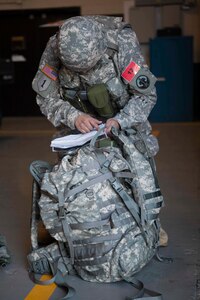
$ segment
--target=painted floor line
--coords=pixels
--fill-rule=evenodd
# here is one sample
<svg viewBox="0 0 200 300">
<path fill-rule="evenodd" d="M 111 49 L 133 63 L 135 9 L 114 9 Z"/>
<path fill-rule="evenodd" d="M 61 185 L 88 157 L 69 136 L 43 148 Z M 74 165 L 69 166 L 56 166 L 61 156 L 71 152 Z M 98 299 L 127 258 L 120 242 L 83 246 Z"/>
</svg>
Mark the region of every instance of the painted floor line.
<svg viewBox="0 0 200 300">
<path fill-rule="evenodd" d="M 37 300 L 41 299 L 44 300 L 48 300 L 51 296 L 55 290 L 57 286 L 55 283 L 53 283 L 51 284 L 46 286 L 37 284 L 33 287 L 29 294 L 23 299 L 26 300 Z M 39 279 L 42 280 L 49 280 L 51 277 L 48 275 L 41 275 L 43 276 Z"/>
</svg>

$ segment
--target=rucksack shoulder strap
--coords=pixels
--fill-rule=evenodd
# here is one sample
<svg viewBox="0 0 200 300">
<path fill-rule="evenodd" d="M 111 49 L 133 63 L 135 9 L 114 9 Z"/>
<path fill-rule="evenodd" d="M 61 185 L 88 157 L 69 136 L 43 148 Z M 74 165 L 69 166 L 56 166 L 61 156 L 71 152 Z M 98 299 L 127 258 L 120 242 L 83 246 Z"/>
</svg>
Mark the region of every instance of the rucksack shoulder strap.
<svg viewBox="0 0 200 300">
<path fill-rule="evenodd" d="M 49 172 L 52 170 L 53 166 L 48 163 L 49 162 L 38 160 L 36 160 L 31 163 L 29 168 L 30 172 L 31 173 L 33 177 L 40 186 L 44 175 L 46 171 L 50 171 Z"/>
<path fill-rule="evenodd" d="M 133 299 L 140 300 L 163 300 L 162 294 L 159 293 L 145 288 L 143 282 L 139 280 L 138 280 L 134 277 L 125 278 L 123 277 L 124 280 L 130 284 L 135 288 L 138 289 L 138 293 L 134 296 L 132 297 L 128 297 L 125 299 L 130 300 L 135 300 Z M 149 296 L 145 296 L 145 294 L 147 295 Z"/>
<path fill-rule="evenodd" d="M 100 24 L 105 35 L 107 39 L 107 43 L 108 51 L 112 51 L 114 52 L 118 51 L 118 43 L 117 41 L 119 32 L 125 28 L 127 27 L 131 27 L 131 25 L 124 22 L 123 23 L 122 17 L 102 16 L 89 16 L 89 18 L 91 18 Z"/>
</svg>

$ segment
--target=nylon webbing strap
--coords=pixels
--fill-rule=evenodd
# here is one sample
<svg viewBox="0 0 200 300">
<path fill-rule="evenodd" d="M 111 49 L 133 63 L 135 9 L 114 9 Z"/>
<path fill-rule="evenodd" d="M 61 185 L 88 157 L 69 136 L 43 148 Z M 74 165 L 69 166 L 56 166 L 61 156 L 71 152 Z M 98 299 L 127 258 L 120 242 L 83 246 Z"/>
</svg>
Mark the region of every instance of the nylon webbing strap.
<svg viewBox="0 0 200 300">
<path fill-rule="evenodd" d="M 55 282 L 55 277 L 57 276 L 53 276 L 51 279 L 47 280 L 41 280 L 38 278 L 37 277 L 37 276 L 41 277 L 41 274 L 37 274 L 29 271 L 29 276 L 32 281 L 37 284 L 46 286 L 47 285 L 51 284 Z"/>
<path fill-rule="evenodd" d="M 132 215 L 131 215 L 127 217 L 127 210 L 125 207 L 124 210 L 120 209 L 119 210 L 117 207 L 116 212 L 112 213 L 111 217 L 111 221 L 114 225 L 116 227 L 120 227 L 124 225 L 131 224 L 133 225 L 133 221 L 134 219 Z M 122 214 L 125 213 L 125 214 L 123 217 Z M 121 211 L 121 213 L 118 212 Z"/>
<path fill-rule="evenodd" d="M 99 236 L 91 238 L 84 239 L 78 240 L 73 240 L 73 243 L 75 244 L 79 244 L 83 245 L 81 244 L 96 243 L 100 243 L 105 241 L 118 240 L 121 238 L 122 234 L 120 233 L 118 234 L 112 234 L 104 236 Z"/>
<path fill-rule="evenodd" d="M 150 165 L 154 178 L 156 188 L 159 189 L 159 185 L 157 176 L 155 168 L 155 163 L 153 157 L 150 155 L 148 147 L 145 140 L 142 135 L 139 129 L 137 128 L 135 128 L 133 129 L 134 128 L 130 129 L 130 135 L 131 134 L 137 134 L 140 138 L 140 139 L 143 143 L 144 149 L 145 147 L 145 152 L 147 153 L 146 158 L 149 161 Z M 144 151 L 140 152 L 144 155 Z M 140 150 L 136 147 L 139 152 Z M 133 131 L 132 133 L 131 130 Z M 135 130 L 135 133 L 134 132 Z"/>
<path fill-rule="evenodd" d="M 161 200 L 155 203 L 149 203 L 145 204 L 146 209 L 149 210 L 154 209 L 161 208 L 163 204 L 163 201 Z"/>
<path fill-rule="evenodd" d="M 155 219 L 153 223 L 152 223 L 156 237 L 156 249 L 159 244 L 160 235 L 159 237 L 160 230 L 160 224 L 158 220 L 156 218 L 156 221 Z"/>
<path fill-rule="evenodd" d="M 82 260 L 76 260 L 76 265 L 85 266 L 90 266 L 99 265 L 104 263 L 107 262 L 108 258 L 105 256 L 103 257 L 97 258 L 90 260 L 92 259 L 88 260 L 90 259 Z"/>
<path fill-rule="evenodd" d="M 36 181 L 40 185 L 44 176 L 44 175 L 47 170 L 50 171 L 52 170 L 52 166 L 47 162 L 46 161 L 36 160 L 31 163 L 29 168 L 30 172 L 31 173 L 33 177 Z"/>
<path fill-rule="evenodd" d="M 146 236 L 141 224 L 140 211 L 140 209 L 134 200 L 127 194 L 122 185 L 117 178 L 111 178 L 107 179 L 109 180 L 113 188 L 123 201 L 123 202 L 135 220 L 137 224 L 141 231 L 143 237 L 147 245 L 147 241 Z M 108 160 L 106 160 L 102 168 L 102 172 L 104 172 L 107 170 Z M 97 153 L 98 158 L 99 157 L 99 153 Z M 101 159 L 102 161 L 102 156 Z"/>
<path fill-rule="evenodd" d="M 117 192 L 123 201 L 125 205 L 135 220 L 139 228 L 146 243 L 147 244 L 148 244 L 144 230 L 141 224 L 141 221 L 139 213 L 140 213 L 140 210 L 138 206 L 134 201 L 125 191 L 122 186 L 120 182 L 117 181 L 117 179 L 114 179 L 113 183 L 112 180 L 109 179 L 110 182 L 115 191 Z"/>
<path fill-rule="evenodd" d="M 106 219 L 98 221 L 91 222 L 77 223 L 73 223 L 69 224 L 70 228 L 73 230 L 82 230 L 94 228 L 98 228 L 100 227 L 105 228 L 103 227 L 107 228 L 109 224 L 109 218 L 106 218 Z M 48 229 L 48 230 L 50 234 L 54 234 L 59 233 L 62 228 L 63 228 L 62 225 L 58 225 L 54 228 Z"/>
<path fill-rule="evenodd" d="M 90 142 L 90 147 L 93 148 L 95 147 L 95 143 L 96 143 L 98 137 L 101 135 L 105 128 L 105 125 L 104 127 L 100 127 L 99 129 Z"/>
<path fill-rule="evenodd" d="M 157 219 L 158 215 L 159 215 L 159 213 L 155 214 L 157 213 L 147 213 L 147 220 L 149 221 Z"/>
<path fill-rule="evenodd" d="M 110 177 L 112 178 L 108 178 L 109 182 L 110 182 L 113 188 L 123 201 L 124 204 L 127 208 L 135 220 L 137 224 L 141 231 L 143 237 L 146 243 L 148 245 L 145 233 L 141 224 L 141 219 L 140 217 L 141 211 L 136 202 L 127 194 L 119 180 L 116 178 Z M 105 158 L 102 152 L 96 151 L 96 154 L 101 164 L 101 171 L 103 174 L 107 174 L 105 173 L 108 172 L 108 168 L 110 163 L 110 161 L 113 156 L 111 153 L 110 157 Z"/>
<path fill-rule="evenodd" d="M 107 173 L 102 175 L 100 175 L 93 179 L 85 183 L 83 183 L 83 184 L 68 191 L 67 192 L 65 196 L 65 200 L 66 199 L 77 194 L 78 193 L 79 193 L 91 186 L 97 183 L 101 182 L 110 178 L 111 176 L 112 178 L 112 173 L 110 172 Z"/>
<path fill-rule="evenodd" d="M 66 268 L 68 272 L 68 274 L 73 275 L 77 274 L 76 273 L 75 268 L 74 270 L 72 263 L 71 265 L 70 259 L 68 255 L 68 252 L 66 248 L 65 243 L 61 242 L 58 242 L 59 247 L 61 254 L 63 264 Z"/>
<path fill-rule="evenodd" d="M 159 185 L 156 171 L 155 166 L 154 158 L 149 154 L 149 151 L 145 141 L 144 140 L 143 138 L 144 144 L 145 145 L 148 156 L 148 158 L 147 158 L 149 162 L 154 178 L 155 184 L 156 189 L 160 190 L 160 189 Z M 138 131 L 139 134 L 142 139 L 142 136 L 140 132 Z M 159 196 L 162 196 L 161 191 Z M 146 197 L 145 199 L 147 199 Z"/>
<path fill-rule="evenodd" d="M 159 190 L 151 193 L 145 194 L 144 197 L 145 200 L 150 200 L 148 199 L 155 198 L 161 196 L 162 196 L 160 189 Z"/>
<path fill-rule="evenodd" d="M 38 249 L 39 245 L 38 244 L 38 224 L 39 214 L 38 201 L 40 197 L 39 185 L 37 181 L 33 180 L 32 191 L 32 200 L 31 217 L 31 242 L 32 250 L 34 250 Z"/>
<path fill-rule="evenodd" d="M 142 300 L 163 300 L 163 298 L 161 294 L 157 292 L 144 288 L 144 286 L 142 282 L 134 278 L 128 278 L 128 279 L 123 277 L 125 281 L 129 283 L 135 288 L 139 290 L 139 291 L 135 296 L 131 297 L 126 297 L 126 300 L 135 300 L 133 299 Z M 149 296 L 144 296 L 145 294 Z"/>
<path fill-rule="evenodd" d="M 145 222 L 145 213 L 142 205 L 141 204 L 143 201 L 143 196 L 139 191 L 139 189 L 138 188 L 136 192 L 138 195 L 139 201 L 138 201 L 140 205 L 140 224 L 142 225 L 138 225 L 143 233 L 143 236 L 147 244 L 145 233 L 144 235 L 144 230 L 142 228 Z M 117 129 L 113 127 L 111 131 L 112 131 L 113 137 L 115 139 L 123 153 L 124 149 L 124 143 L 123 139 L 119 136 L 119 133 Z M 130 183 L 133 189 L 135 190 L 135 185 L 134 187 L 133 181 Z M 133 130 L 135 129 L 129 129 L 131 130 L 127 130 L 127 132 L 137 132 Z M 130 170 L 132 169 L 130 166 Z M 138 173 L 134 174 L 137 175 L 137 174 Z M 136 171 L 135 169 L 134 172 Z"/>
<path fill-rule="evenodd" d="M 58 193 L 59 209 L 59 217 L 62 223 L 64 234 L 67 240 L 69 248 L 70 254 L 71 265 L 72 264 L 74 264 L 74 253 L 73 244 L 70 233 L 70 228 L 68 222 L 66 220 L 65 215 L 66 217 L 64 206 L 64 198 L 63 193 L 59 191 Z"/>
<path fill-rule="evenodd" d="M 107 224 L 108 224 L 109 220 L 109 218 L 106 218 L 108 219 L 98 221 L 90 222 L 78 223 L 74 224 L 70 224 L 70 227 L 73 229 L 88 229 L 101 227 Z"/>
<path fill-rule="evenodd" d="M 74 248 L 75 256 L 75 258 L 80 260 L 81 259 L 95 258 L 103 256 L 104 254 L 109 252 L 112 248 L 113 250 L 113 243 L 110 243 L 110 244 L 106 246 L 102 243 L 98 243 L 100 244 L 91 244 L 83 246 L 78 246 Z"/>
<path fill-rule="evenodd" d="M 66 296 L 61 298 L 60 300 L 65 300 L 70 298 L 74 296 L 76 292 L 74 288 L 67 284 L 67 278 L 68 274 L 67 273 L 64 277 L 63 275 L 61 269 L 62 271 L 62 267 L 60 266 L 58 266 L 58 271 L 56 275 L 55 282 L 58 286 L 65 287 L 67 288 L 67 292 Z"/>
<path fill-rule="evenodd" d="M 152 172 L 154 177 L 155 183 L 156 188 L 159 189 L 160 188 L 159 185 L 157 176 L 155 168 L 155 163 L 153 158 L 152 157 L 148 157 L 150 158 L 148 159 L 151 167 Z"/>
<path fill-rule="evenodd" d="M 116 178 L 112 178 L 114 179 L 109 179 L 110 182 L 112 186 L 117 193 L 122 199 L 125 205 L 131 213 L 134 218 L 136 219 L 137 223 L 140 223 L 140 218 L 139 216 L 140 210 L 138 206 L 131 197 L 127 194 L 122 185 Z"/>
<path fill-rule="evenodd" d="M 42 285 L 48 285 L 54 282 L 55 280 L 57 269 L 57 262 L 53 262 L 53 264 L 50 260 L 51 258 L 47 251 L 46 253 L 43 253 L 44 257 L 44 258 L 41 259 L 32 263 L 32 270 L 29 271 L 29 276 L 34 283 Z M 54 275 L 51 279 L 47 280 L 40 280 L 41 274 L 46 274 L 47 272 L 50 273 L 50 272 Z M 39 275 L 39 279 L 38 277 Z"/>
<path fill-rule="evenodd" d="M 131 178 L 131 179 L 135 177 L 135 175 L 133 173 L 129 172 L 117 172 L 116 174 L 115 172 L 115 177 L 120 178 Z"/>
<path fill-rule="evenodd" d="M 115 51 L 118 51 L 118 47 L 119 48 L 117 43 L 112 43 L 114 42 L 109 41 L 107 45 L 108 45 L 108 48 L 106 49 L 110 49 L 109 48 Z M 107 54 L 107 51 L 106 52 Z"/>
</svg>

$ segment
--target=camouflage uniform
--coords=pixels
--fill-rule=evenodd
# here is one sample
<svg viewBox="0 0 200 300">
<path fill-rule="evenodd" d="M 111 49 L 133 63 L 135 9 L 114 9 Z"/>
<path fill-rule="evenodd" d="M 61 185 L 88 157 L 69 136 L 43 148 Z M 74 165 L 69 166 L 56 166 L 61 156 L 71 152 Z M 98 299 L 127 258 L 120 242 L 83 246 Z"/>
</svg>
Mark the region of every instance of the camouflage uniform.
<svg viewBox="0 0 200 300">
<path fill-rule="evenodd" d="M 41 71 L 48 65 L 55 70 L 58 76 L 55 80 L 51 80 L 47 92 L 38 92 L 37 98 L 37 102 L 43 114 L 52 122 L 55 127 L 66 126 L 73 130 L 75 127 L 75 119 L 83 113 L 74 107 L 67 101 L 65 95 L 67 89 L 79 89 L 83 90 L 96 84 L 105 83 L 109 92 L 112 101 L 115 105 L 118 111 L 114 117 L 120 124 L 121 129 L 129 128 L 135 125 L 140 130 L 146 139 L 152 154 L 155 155 L 158 150 L 158 144 L 156 138 L 151 135 L 151 127 L 147 119 L 157 99 L 155 86 L 146 94 L 134 90 L 121 76 L 122 73 L 132 60 L 142 68 L 148 70 L 141 52 L 137 38 L 130 26 L 122 22 L 121 18 L 104 17 L 96 16 L 90 16 L 88 17 L 76 17 L 68 19 L 61 27 L 59 33 L 51 37 L 43 54 L 40 63 L 38 72 L 32 84 L 38 81 L 41 75 Z M 114 45 L 118 44 L 118 48 L 111 60 L 106 50 L 109 43 Z M 112 26 L 105 26 L 109 21 Z"/>
</svg>

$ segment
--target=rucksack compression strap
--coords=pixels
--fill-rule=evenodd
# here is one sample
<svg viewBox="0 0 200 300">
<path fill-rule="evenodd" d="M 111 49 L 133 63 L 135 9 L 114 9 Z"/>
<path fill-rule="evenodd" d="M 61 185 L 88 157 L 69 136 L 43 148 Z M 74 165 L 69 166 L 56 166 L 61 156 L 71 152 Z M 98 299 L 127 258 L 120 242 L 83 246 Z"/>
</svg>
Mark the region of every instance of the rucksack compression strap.
<svg viewBox="0 0 200 300">
<path fill-rule="evenodd" d="M 126 297 L 126 300 L 136 300 L 134 299 L 141 300 L 163 300 L 163 298 L 161 294 L 157 292 L 144 288 L 144 283 L 138 280 L 133 277 L 131 277 L 127 278 L 122 276 L 125 281 L 129 283 L 135 288 L 139 290 L 137 294 L 135 296 L 131 297 Z M 149 296 L 144 296 L 145 294 Z"/>
</svg>

